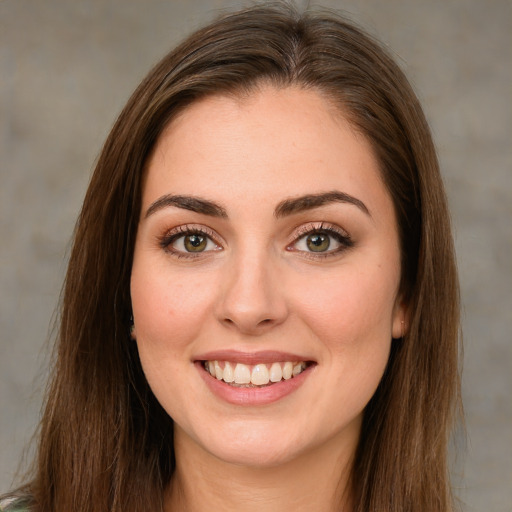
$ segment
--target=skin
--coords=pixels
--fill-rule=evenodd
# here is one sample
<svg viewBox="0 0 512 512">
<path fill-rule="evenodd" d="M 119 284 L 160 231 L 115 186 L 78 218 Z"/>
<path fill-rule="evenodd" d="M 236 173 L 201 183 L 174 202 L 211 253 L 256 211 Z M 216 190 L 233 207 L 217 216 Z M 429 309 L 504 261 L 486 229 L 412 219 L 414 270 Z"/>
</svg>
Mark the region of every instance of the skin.
<svg viewBox="0 0 512 512">
<path fill-rule="evenodd" d="M 400 253 L 394 208 L 370 145 L 321 94 L 296 88 L 278 89 L 266 86 L 244 98 L 213 96 L 194 103 L 165 129 L 147 166 L 131 281 L 134 333 L 146 377 L 157 399 L 175 422 L 176 472 L 167 494 L 167 507 L 182 510 L 333 510 L 342 502 L 346 511 L 351 509 L 347 481 L 359 436 L 362 413 L 384 373 L 393 337 L 400 337 L 406 310 L 399 297 Z M 272 403 L 254 406 L 232 404 L 213 394 L 199 373 L 204 370 L 193 363 L 201 353 L 226 349 L 249 353 L 267 350 L 290 352 L 314 363 L 297 390 Z M 365 206 L 336 201 L 277 217 L 275 210 L 283 201 L 309 194 L 320 194 L 336 190 L 348 194 Z M 157 202 L 167 194 L 199 197 L 222 206 L 224 216 L 215 216 Z M 329 227 L 350 237 L 350 247 L 332 238 L 327 254 L 310 251 L 304 232 Z M 204 251 L 189 256 L 178 234 L 163 248 L 177 228 L 185 226 L 205 230 L 211 240 Z"/>
</svg>

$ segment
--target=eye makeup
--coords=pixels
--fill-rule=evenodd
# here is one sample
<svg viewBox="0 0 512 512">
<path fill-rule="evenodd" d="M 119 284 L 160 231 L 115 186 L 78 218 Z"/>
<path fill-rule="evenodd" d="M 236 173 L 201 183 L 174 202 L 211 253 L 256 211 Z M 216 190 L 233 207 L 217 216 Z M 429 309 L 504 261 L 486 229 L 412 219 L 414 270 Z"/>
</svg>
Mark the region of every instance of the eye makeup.
<svg viewBox="0 0 512 512">
<path fill-rule="evenodd" d="M 215 232 L 206 226 L 185 224 L 175 227 L 168 231 L 162 236 L 158 238 L 158 243 L 163 250 L 175 257 L 180 258 L 188 258 L 192 259 L 205 256 L 211 252 L 221 250 L 222 246 L 217 241 L 218 237 Z"/>
<path fill-rule="evenodd" d="M 292 235 L 292 242 L 287 245 L 286 250 L 300 253 L 305 257 L 315 259 L 335 256 L 348 249 L 354 246 L 354 242 L 348 233 L 335 224 L 323 222 L 312 222 L 300 226 Z"/>
<path fill-rule="evenodd" d="M 286 245 L 285 250 L 291 252 L 295 252 L 304 257 L 316 260 L 338 255 L 342 252 L 354 246 L 354 242 L 348 233 L 337 225 L 325 222 L 310 222 L 296 228 L 290 237 L 290 242 Z M 159 246 L 167 253 L 174 257 L 194 259 L 209 256 L 212 252 L 223 250 L 223 243 L 217 242 L 220 238 L 214 230 L 203 225 L 193 224 L 185 224 L 173 228 L 165 232 L 158 240 Z"/>
</svg>

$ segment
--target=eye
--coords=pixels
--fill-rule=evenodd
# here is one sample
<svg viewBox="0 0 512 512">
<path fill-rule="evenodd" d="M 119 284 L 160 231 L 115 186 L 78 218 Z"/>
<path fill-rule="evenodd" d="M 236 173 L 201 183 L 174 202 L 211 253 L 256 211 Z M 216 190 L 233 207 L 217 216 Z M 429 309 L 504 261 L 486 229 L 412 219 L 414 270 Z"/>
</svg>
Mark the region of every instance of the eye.
<svg viewBox="0 0 512 512">
<path fill-rule="evenodd" d="M 203 252 L 207 250 L 212 250 L 217 246 L 208 237 L 202 234 L 192 233 L 188 235 L 182 235 L 176 238 L 171 245 L 175 250 L 193 253 Z"/>
<path fill-rule="evenodd" d="M 289 250 L 302 252 L 311 256 L 327 256 L 336 254 L 345 249 L 353 246 L 353 242 L 348 234 L 336 227 L 332 226 L 326 227 L 323 222 L 320 226 L 316 225 L 310 225 L 302 227 L 297 235 L 295 240 L 288 248 Z"/>
<path fill-rule="evenodd" d="M 180 226 L 167 233 L 160 241 L 160 245 L 168 252 L 180 257 L 193 257 L 202 253 L 214 251 L 222 249 L 214 240 L 213 236 L 205 229 L 193 228 L 186 226 Z"/>
</svg>

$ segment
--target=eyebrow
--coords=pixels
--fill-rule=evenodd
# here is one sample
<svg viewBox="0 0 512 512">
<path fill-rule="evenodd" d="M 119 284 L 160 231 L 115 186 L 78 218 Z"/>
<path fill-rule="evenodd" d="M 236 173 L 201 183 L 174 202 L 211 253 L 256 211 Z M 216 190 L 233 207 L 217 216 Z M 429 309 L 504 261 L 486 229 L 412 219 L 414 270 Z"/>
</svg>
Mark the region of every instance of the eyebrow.
<svg viewBox="0 0 512 512">
<path fill-rule="evenodd" d="M 339 202 L 353 205 L 357 207 L 366 214 L 371 217 L 369 210 L 362 201 L 346 193 L 338 191 L 332 191 L 323 193 L 306 195 L 284 200 L 277 205 L 274 212 L 275 217 L 280 218 L 330 204 Z M 175 207 L 192 211 L 197 213 L 220 218 L 228 218 L 226 209 L 217 203 L 196 196 L 167 194 L 161 197 L 151 204 L 147 210 L 144 218 L 146 218 L 160 210 L 167 207 Z"/>
<path fill-rule="evenodd" d="M 227 218 L 228 216 L 226 210 L 221 206 L 213 202 L 198 197 L 185 195 L 164 195 L 151 204 L 146 212 L 145 217 L 146 218 L 158 211 L 162 209 L 170 206 L 188 210 L 198 213 L 210 216 L 222 218 Z"/>
<path fill-rule="evenodd" d="M 294 214 L 330 204 L 339 202 L 354 205 L 367 215 L 371 217 L 371 215 L 365 204 L 360 200 L 346 193 L 338 191 L 330 191 L 328 192 L 301 196 L 296 198 L 287 199 L 279 203 L 275 210 L 275 216 L 278 218 Z"/>
</svg>

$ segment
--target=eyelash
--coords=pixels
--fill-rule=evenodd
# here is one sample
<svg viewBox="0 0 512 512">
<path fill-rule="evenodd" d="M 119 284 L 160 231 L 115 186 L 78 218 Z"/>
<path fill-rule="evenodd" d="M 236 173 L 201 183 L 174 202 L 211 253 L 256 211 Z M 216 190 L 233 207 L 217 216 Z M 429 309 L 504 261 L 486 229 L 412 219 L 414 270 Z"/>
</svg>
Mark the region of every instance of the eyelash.
<svg viewBox="0 0 512 512">
<path fill-rule="evenodd" d="M 304 257 L 316 260 L 335 256 L 347 249 L 353 247 L 354 243 L 349 234 L 342 230 L 338 227 L 328 223 L 323 222 L 319 223 L 311 223 L 301 226 L 298 230 L 293 233 L 293 241 L 287 246 L 287 250 L 292 251 L 300 252 Z M 320 252 L 297 250 L 295 247 L 299 242 L 307 237 L 316 234 L 324 234 L 335 240 L 340 245 L 337 248 L 330 250 Z"/>
<path fill-rule="evenodd" d="M 181 225 L 169 231 L 159 239 L 159 245 L 167 252 L 178 258 L 184 258 L 193 259 L 204 256 L 204 252 L 197 252 L 197 253 L 182 251 L 172 248 L 172 245 L 178 240 L 187 236 L 196 235 L 204 236 L 210 241 L 214 243 L 217 248 L 221 247 L 219 243 L 216 240 L 215 232 L 203 226 L 200 227 L 191 225 Z"/>
<path fill-rule="evenodd" d="M 286 250 L 300 253 L 304 257 L 316 260 L 334 256 L 345 250 L 354 246 L 354 242 L 348 234 L 336 226 L 322 222 L 320 223 L 310 223 L 302 226 L 294 232 L 292 242 L 287 245 Z M 159 244 L 163 250 L 177 258 L 181 258 L 194 259 L 200 257 L 204 257 L 206 253 L 212 252 L 212 250 L 204 251 L 199 251 L 196 253 L 178 250 L 171 246 L 180 239 L 187 236 L 196 235 L 204 236 L 217 247 L 214 250 L 219 250 L 222 246 L 217 242 L 215 232 L 203 226 L 185 225 L 181 225 L 169 231 L 158 240 Z M 298 243 L 307 237 L 316 234 L 323 234 L 335 240 L 339 245 L 336 249 L 316 252 L 295 249 Z"/>
</svg>

